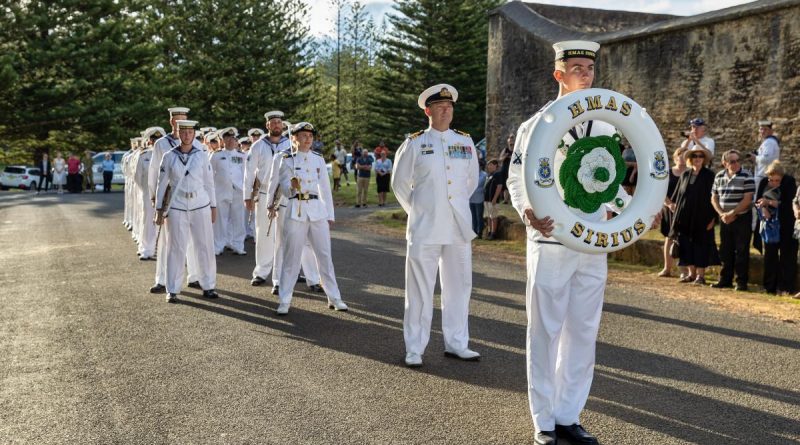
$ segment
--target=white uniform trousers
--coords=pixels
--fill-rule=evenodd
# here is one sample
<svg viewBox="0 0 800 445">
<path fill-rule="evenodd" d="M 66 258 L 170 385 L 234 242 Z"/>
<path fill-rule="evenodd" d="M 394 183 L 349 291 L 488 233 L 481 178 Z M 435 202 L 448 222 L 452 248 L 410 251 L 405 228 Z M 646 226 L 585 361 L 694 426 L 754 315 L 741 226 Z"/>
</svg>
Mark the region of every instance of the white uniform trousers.
<svg viewBox="0 0 800 445">
<path fill-rule="evenodd" d="M 433 312 L 433 296 L 437 271 L 439 271 L 441 290 L 442 329 L 446 349 L 454 351 L 459 351 L 467 348 L 469 339 L 468 324 L 469 304 L 472 285 L 472 272 L 471 243 L 459 243 L 440 245 L 408 243 L 405 276 L 405 310 L 403 323 L 406 352 L 411 353 L 423 354 L 429 341 Z"/>
<path fill-rule="evenodd" d="M 160 236 L 158 233 L 158 226 L 156 226 L 157 247 L 156 254 L 156 261 L 155 284 L 159 284 L 166 285 L 167 281 L 167 253 L 169 249 L 166 239 L 167 223 L 162 224 Z M 186 249 L 186 263 L 188 271 L 187 282 L 191 282 L 198 281 L 198 262 L 195 255 L 193 245 L 193 240 L 190 238 L 188 249 Z M 167 222 L 170 219 L 166 218 Z"/>
<path fill-rule="evenodd" d="M 213 225 L 214 237 L 214 248 L 216 253 L 221 253 L 226 246 L 237 251 L 244 251 L 245 226 L 244 221 L 244 201 L 237 199 L 229 201 L 225 200 L 217 202 L 217 217 L 216 221 Z"/>
<path fill-rule="evenodd" d="M 258 277 L 265 279 L 273 270 L 275 260 L 276 248 L 275 244 L 280 232 L 278 221 L 282 212 L 272 222 L 272 227 L 269 228 L 270 223 L 268 215 L 266 194 L 260 194 L 259 198 L 255 205 L 254 217 L 255 221 L 255 251 L 256 265 L 252 273 L 253 278 Z M 277 281 L 276 275 L 273 275 L 273 281 Z M 270 231 L 269 236 L 267 236 L 268 227 Z"/>
<path fill-rule="evenodd" d="M 192 211 L 181 211 L 172 209 L 166 219 L 167 223 L 166 241 L 168 246 L 167 251 L 167 281 L 166 286 L 169 293 L 180 293 L 183 283 L 184 266 L 187 260 L 187 251 L 191 242 L 194 246 L 198 268 L 197 279 L 204 290 L 214 289 L 216 285 L 216 261 L 213 249 L 213 233 L 210 206 Z"/>
<path fill-rule="evenodd" d="M 275 232 L 274 253 L 274 261 L 272 271 L 272 281 L 274 286 L 279 284 L 283 262 L 282 227 L 286 218 L 287 208 L 281 205 L 281 210 L 273 223 L 273 232 Z M 321 280 L 317 260 L 312 251 L 308 241 L 303 249 L 301 257 L 301 266 L 308 286 L 319 284 Z M 264 273 L 261 277 L 267 277 Z"/>
<path fill-rule="evenodd" d="M 143 195 L 140 188 L 133 183 L 132 184 L 134 185 L 131 191 L 133 208 L 132 207 L 134 226 L 132 231 L 133 237 L 137 240 L 137 244 L 141 241 L 143 230 L 143 218 L 142 211 L 143 207 L 139 200 Z"/>
<path fill-rule="evenodd" d="M 255 211 L 250 211 L 245 208 L 244 218 L 245 230 L 246 230 L 245 235 L 247 237 L 254 237 L 255 231 L 254 219 L 255 215 L 254 216 Z"/>
<path fill-rule="evenodd" d="M 125 178 L 125 183 L 123 192 L 124 194 L 124 205 L 123 222 L 127 225 L 131 225 L 130 214 L 130 206 L 131 200 L 129 195 L 131 190 L 130 181 L 128 178 Z"/>
<path fill-rule="evenodd" d="M 561 245 L 527 240 L 527 275 L 526 302 L 528 322 L 526 344 L 529 403 L 536 431 L 553 431 L 556 424 L 569 425 L 579 422 L 579 414 L 583 409 L 589 394 L 594 371 L 596 339 L 600 321 L 607 274 L 607 254 L 589 254 L 573 251 Z"/>
<path fill-rule="evenodd" d="M 307 286 L 315 285 L 320 283 L 321 279 L 316 258 L 309 242 L 304 246 L 301 258 L 301 265 Z"/>
<path fill-rule="evenodd" d="M 297 221 L 287 217 L 283 222 L 281 243 L 283 259 L 279 284 L 279 299 L 281 303 L 290 303 L 294 287 L 299 274 L 304 246 L 309 242 L 314 255 L 318 261 L 319 272 L 321 277 L 320 283 L 328 297 L 335 300 L 341 298 L 332 262 L 329 224 L 327 220 L 313 221 Z"/>
<path fill-rule="evenodd" d="M 147 257 L 151 257 L 155 254 L 157 227 L 154 223 L 154 209 L 149 197 L 149 193 L 141 189 L 138 203 L 140 207 L 141 223 L 141 234 L 139 240 L 139 255 Z"/>
</svg>

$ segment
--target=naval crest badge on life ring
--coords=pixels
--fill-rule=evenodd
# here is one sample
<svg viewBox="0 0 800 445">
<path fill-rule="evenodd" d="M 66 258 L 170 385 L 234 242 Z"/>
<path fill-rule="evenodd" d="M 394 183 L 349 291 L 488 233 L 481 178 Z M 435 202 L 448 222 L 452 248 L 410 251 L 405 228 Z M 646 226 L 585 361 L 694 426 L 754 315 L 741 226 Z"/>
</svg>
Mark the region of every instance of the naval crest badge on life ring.
<svg viewBox="0 0 800 445">
<path fill-rule="evenodd" d="M 537 218 L 548 216 L 554 220 L 553 237 L 570 249 L 588 253 L 609 253 L 629 246 L 645 233 L 662 207 L 668 184 L 668 159 L 662 137 L 654 122 L 645 109 L 623 94 L 605 89 L 589 89 L 571 93 L 554 101 L 541 110 L 532 123 L 525 140 L 521 141 L 525 150 L 523 161 L 522 177 L 531 206 Z M 579 138 L 571 144 L 561 165 L 554 164 L 556 152 L 570 130 L 589 120 L 604 122 L 612 126 L 627 139 L 635 153 L 638 172 L 637 186 L 632 200 L 625 205 L 625 193 L 618 193 L 626 168 L 619 151 L 620 135 Z M 585 216 L 599 211 L 604 206 L 620 213 L 606 221 L 589 221 Z"/>
</svg>

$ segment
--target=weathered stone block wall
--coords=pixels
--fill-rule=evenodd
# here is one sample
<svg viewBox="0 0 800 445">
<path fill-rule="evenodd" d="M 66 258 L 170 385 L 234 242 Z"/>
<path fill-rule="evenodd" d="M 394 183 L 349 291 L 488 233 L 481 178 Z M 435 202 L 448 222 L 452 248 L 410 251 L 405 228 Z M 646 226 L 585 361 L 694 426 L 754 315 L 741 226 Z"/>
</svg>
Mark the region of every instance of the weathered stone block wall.
<svg viewBox="0 0 800 445">
<path fill-rule="evenodd" d="M 725 150 L 732 148 L 748 151 L 757 148 L 757 120 L 770 117 L 775 123 L 776 134 L 782 139 L 782 159 L 793 169 L 800 160 L 800 25 L 800 0 L 763 0 L 753 3 L 693 17 L 670 18 L 642 14 L 639 23 L 658 21 L 633 28 L 619 28 L 619 22 L 629 27 L 638 18 L 624 13 L 617 17 L 607 11 L 598 12 L 610 32 L 596 33 L 586 18 L 586 9 L 577 14 L 558 14 L 558 8 L 512 2 L 495 10 L 490 17 L 487 99 L 487 138 L 489 150 L 499 150 L 507 134 L 558 93 L 552 77 L 552 42 L 585 37 L 602 43 L 595 86 L 619 91 L 631 97 L 647 109 L 654 118 L 668 147 L 673 148 L 681 143 L 680 131 L 687 128 L 686 122 L 694 116 L 703 116 L 709 124 L 709 134 L 717 141 L 717 157 Z M 565 11 L 579 8 L 559 8 Z"/>
</svg>

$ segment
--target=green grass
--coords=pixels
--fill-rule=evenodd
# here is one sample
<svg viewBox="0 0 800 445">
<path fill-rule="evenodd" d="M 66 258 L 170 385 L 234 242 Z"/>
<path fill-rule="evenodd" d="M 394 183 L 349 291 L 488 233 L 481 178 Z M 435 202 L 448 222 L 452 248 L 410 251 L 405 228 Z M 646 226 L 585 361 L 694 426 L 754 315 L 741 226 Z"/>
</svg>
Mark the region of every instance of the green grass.
<svg viewBox="0 0 800 445">
<path fill-rule="evenodd" d="M 354 206 L 356 202 L 356 198 L 357 186 L 352 174 L 350 174 L 351 181 L 349 187 L 343 177 L 341 180 L 341 186 L 339 191 L 333 192 L 333 198 L 336 206 Z M 377 206 L 378 201 L 377 190 L 374 174 L 370 179 L 369 189 L 367 195 L 367 206 Z M 387 205 L 392 205 L 398 203 L 392 191 L 387 193 L 386 202 Z"/>
</svg>

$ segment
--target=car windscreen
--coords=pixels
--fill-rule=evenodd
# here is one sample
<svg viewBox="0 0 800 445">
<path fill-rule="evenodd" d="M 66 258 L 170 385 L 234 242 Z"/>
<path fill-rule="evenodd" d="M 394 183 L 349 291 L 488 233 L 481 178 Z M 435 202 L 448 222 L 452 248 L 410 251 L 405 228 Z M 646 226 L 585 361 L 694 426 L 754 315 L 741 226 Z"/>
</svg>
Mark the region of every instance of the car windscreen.
<svg viewBox="0 0 800 445">
<path fill-rule="evenodd" d="M 10 166 L 5 168 L 4 172 L 7 173 L 20 174 L 24 174 L 25 172 L 25 168 L 21 167 L 10 167 Z"/>
<path fill-rule="evenodd" d="M 28 174 L 32 175 L 36 175 L 36 176 L 40 175 L 40 170 L 38 169 L 29 169 L 28 172 Z"/>
</svg>

